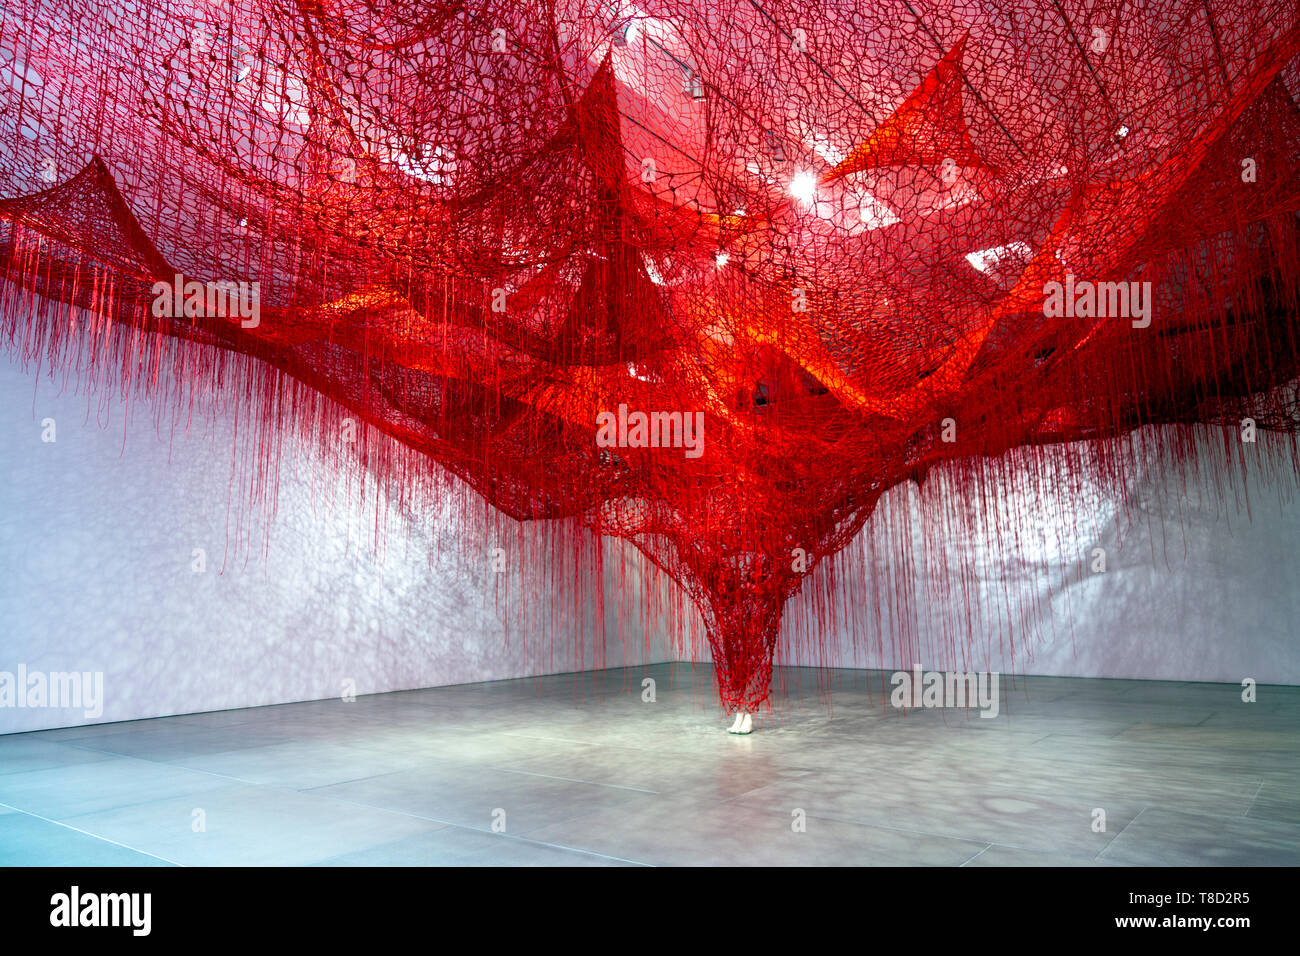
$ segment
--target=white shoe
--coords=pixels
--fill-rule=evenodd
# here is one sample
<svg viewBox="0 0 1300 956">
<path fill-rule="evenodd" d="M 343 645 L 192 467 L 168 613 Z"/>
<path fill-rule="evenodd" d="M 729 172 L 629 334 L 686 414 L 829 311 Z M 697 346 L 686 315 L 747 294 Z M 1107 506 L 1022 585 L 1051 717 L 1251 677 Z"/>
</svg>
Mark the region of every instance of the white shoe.
<svg viewBox="0 0 1300 956">
<path fill-rule="evenodd" d="M 746 735 L 752 733 L 752 716 L 748 713 L 737 712 L 735 723 L 728 729 L 729 733 L 741 735 Z"/>
</svg>

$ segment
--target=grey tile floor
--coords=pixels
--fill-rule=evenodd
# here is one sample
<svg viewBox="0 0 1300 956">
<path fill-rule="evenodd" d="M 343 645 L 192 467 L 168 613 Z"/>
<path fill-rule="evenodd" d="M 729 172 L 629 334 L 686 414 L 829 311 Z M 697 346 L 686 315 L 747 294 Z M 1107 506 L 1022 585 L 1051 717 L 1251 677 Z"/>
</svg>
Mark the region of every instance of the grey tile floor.
<svg viewBox="0 0 1300 956">
<path fill-rule="evenodd" d="M 887 709 L 881 673 L 782 669 L 782 702 L 751 737 L 729 737 L 714 702 L 709 668 L 659 666 L 442 688 L 0 736 L 0 865 L 414 865 L 843 864 L 856 865 L 1073 865 L 1300 864 L 1300 687 L 1260 687 L 1258 703 L 1244 704 L 1237 685 L 1047 678 L 1004 679 L 1002 711 L 994 720 L 959 711 Z M 642 701 L 642 678 L 656 680 L 655 702 Z"/>
</svg>

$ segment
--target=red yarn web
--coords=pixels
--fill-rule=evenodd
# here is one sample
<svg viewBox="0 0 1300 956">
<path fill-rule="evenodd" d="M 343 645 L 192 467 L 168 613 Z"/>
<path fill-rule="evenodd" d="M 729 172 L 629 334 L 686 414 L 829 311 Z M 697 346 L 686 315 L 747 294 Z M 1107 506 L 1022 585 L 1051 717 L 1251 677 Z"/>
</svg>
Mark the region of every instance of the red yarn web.
<svg viewBox="0 0 1300 956">
<path fill-rule="evenodd" d="M 1142 425 L 1207 423 L 1295 432 L 1297 212 L 1300 207 L 1300 7 L 1280 2 L 1068 2 L 1001 4 L 779 0 L 508 2 L 413 0 L 234 0 L 227 2 L 10 0 L 0 12 L 0 243 L 4 329 L 12 350 L 97 384 L 138 387 L 181 405 L 215 381 L 231 381 L 267 435 L 298 430 L 325 439 L 344 416 L 363 422 L 362 463 L 397 487 L 443 467 L 514 519 L 570 519 L 597 533 L 628 540 L 679 583 L 703 617 L 725 707 L 753 710 L 767 699 L 783 607 L 808 576 L 858 535 L 883 492 L 953 462 L 956 494 L 990 494 L 984 463 L 1012 449 L 1087 439 L 1102 451 Z M 258 282 L 257 321 L 207 307 L 157 314 L 158 288 L 193 282 Z M 255 482 L 274 482 L 275 442 L 259 445 Z"/>
</svg>

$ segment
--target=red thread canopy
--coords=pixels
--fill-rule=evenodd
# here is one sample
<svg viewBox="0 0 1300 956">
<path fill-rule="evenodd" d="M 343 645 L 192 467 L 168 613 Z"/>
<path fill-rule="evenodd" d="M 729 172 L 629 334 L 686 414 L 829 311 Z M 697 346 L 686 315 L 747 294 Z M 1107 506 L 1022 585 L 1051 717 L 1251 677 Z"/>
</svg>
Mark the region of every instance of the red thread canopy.
<svg viewBox="0 0 1300 956">
<path fill-rule="evenodd" d="M 200 387 L 236 359 L 256 369 L 263 428 L 291 429 L 321 410 L 302 396 L 320 394 L 391 442 L 366 445 L 366 466 L 399 484 L 433 463 L 461 477 L 502 513 L 521 520 L 570 518 L 598 533 L 626 539 L 680 583 L 704 617 L 725 706 L 750 710 L 766 701 L 783 605 L 811 572 L 857 535 L 883 492 L 943 464 L 986 460 L 1012 449 L 1085 439 L 1103 446 L 1146 424 L 1212 423 L 1295 431 L 1297 216 L 1300 205 L 1300 10 L 1293 1 L 979 4 L 786 0 L 455 0 L 135 0 L 11 0 L 0 12 L 0 247 L 4 328 L 13 349 L 63 368 L 161 391 L 166 377 Z M 160 293 L 235 287 L 241 308 L 157 308 Z"/>
</svg>

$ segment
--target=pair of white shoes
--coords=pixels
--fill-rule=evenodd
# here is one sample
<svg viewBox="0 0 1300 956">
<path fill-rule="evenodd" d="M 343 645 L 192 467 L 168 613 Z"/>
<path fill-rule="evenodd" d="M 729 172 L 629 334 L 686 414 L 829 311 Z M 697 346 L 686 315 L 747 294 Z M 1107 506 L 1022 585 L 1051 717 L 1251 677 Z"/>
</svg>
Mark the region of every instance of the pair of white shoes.
<svg viewBox="0 0 1300 956">
<path fill-rule="evenodd" d="M 735 734 L 750 734 L 752 731 L 752 718 L 749 713 L 737 712 L 733 724 L 728 729 L 728 733 Z"/>
</svg>

